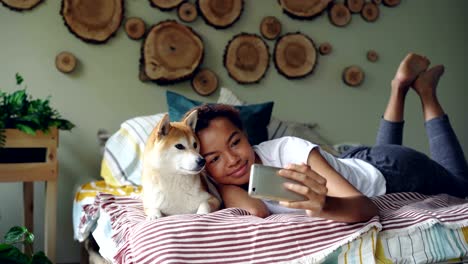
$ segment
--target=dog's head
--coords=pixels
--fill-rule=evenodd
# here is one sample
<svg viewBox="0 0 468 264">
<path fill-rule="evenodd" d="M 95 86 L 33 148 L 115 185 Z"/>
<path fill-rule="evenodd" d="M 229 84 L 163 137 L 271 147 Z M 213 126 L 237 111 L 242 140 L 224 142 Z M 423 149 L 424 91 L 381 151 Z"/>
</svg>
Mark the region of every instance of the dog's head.
<svg viewBox="0 0 468 264">
<path fill-rule="evenodd" d="M 191 174 L 198 174 L 204 169 L 205 163 L 205 159 L 199 154 L 200 146 L 199 141 L 194 132 L 197 120 L 198 111 L 194 111 L 180 122 L 169 122 L 169 118 L 167 114 L 161 120 L 152 132 L 146 144 L 145 153 L 145 163 L 149 164 L 152 168 L 163 170 L 168 173 Z"/>
</svg>

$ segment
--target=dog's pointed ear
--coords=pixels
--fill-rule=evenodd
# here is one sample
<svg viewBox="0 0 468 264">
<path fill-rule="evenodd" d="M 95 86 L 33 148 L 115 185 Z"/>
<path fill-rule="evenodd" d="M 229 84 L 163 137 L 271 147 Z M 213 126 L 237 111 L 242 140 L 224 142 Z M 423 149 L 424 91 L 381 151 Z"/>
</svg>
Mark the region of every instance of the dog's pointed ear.
<svg viewBox="0 0 468 264">
<path fill-rule="evenodd" d="M 193 131 L 195 131 L 196 126 L 198 118 L 198 111 L 196 110 L 194 110 L 188 114 L 184 119 L 183 122 L 187 125 L 192 128 Z"/>
<path fill-rule="evenodd" d="M 160 137 L 160 138 L 165 136 L 168 135 L 170 128 L 171 127 L 168 114 L 165 114 L 161 120 L 158 124 L 157 130 L 158 132 L 158 137 Z"/>
</svg>

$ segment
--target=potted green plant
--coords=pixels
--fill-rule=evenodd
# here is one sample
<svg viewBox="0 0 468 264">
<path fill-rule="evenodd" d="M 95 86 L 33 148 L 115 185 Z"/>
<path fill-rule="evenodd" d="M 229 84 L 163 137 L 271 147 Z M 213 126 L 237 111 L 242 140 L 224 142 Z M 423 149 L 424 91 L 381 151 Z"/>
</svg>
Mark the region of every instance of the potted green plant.
<svg viewBox="0 0 468 264">
<path fill-rule="evenodd" d="M 4 243 L 0 243 L 0 263 L 10 264 L 53 264 L 42 251 L 33 254 L 32 245 L 35 236 L 24 227 L 16 226 L 10 229 L 4 236 Z M 16 247 L 17 244 L 21 245 L 22 243 L 28 250 L 29 254 L 24 253 Z"/>
<path fill-rule="evenodd" d="M 28 95 L 25 87 L 9 94 L 0 90 L 0 148 L 5 144 L 5 129 L 17 129 L 31 135 L 35 135 L 36 131 L 41 131 L 48 132 L 50 128 L 55 127 L 62 130 L 71 130 L 75 125 L 66 119 L 62 119 L 59 113 L 49 105 L 50 96 L 45 99 L 32 99 L 32 97 Z M 16 83 L 19 87 L 24 81 L 21 75 L 17 73 L 16 76 Z"/>
</svg>

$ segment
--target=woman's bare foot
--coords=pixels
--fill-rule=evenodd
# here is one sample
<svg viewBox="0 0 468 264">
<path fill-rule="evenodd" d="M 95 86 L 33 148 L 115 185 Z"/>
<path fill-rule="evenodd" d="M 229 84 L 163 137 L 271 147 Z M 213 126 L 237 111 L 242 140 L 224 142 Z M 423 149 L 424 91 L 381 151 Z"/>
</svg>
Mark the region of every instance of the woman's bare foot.
<svg viewBox="0 0 468 264">
<path fill-rule="evenodd" d="M 394 78 L 392 85 L 394 88 L 404 92 L 405 95 L 412 83 L 417 79 L 418 75 L 425 71 L 428 67 L 430 63 L 429 59 L 423 56 L 413 53 L 409 53 L 401 62 Z"/>
<path fill-rule="evenodd" d="M 417 92 L 420 97 L 425 96 L 435 96 L 436 90 L 437 85 L 441 76 L 443 75 L 444 71 L 444 66 L 442 65 L 437 65 L 433 67 L 424 72 L 423 71 L 415 81 L 412 87 Z"/>
<path fill-rule="evenodd" d="M 404 107 L 406 95 L 411 85 L 417 79 L 418 75 L 426 70 L 429 65 L 429 60 L 425 57 L 413 53 L 409 53 L 401 62 L 394 78 L 391 83 L 391 92 L 387 106 L 383 116 L 385 120 L 395 122 L 402 122 L 404 119 Z"/>
<path fill-rule="evenodd" d="M 429 120 L 435 117 L 442 116 L 444 112 L 438 100 L 436 93 L 436 89 L 439 81 L 444 72 L 444 65 L 437 65 L 420 74 L 414 82 L 412 87 L 420 97 L 423 109 L 425 120 Z"/>
</svg>

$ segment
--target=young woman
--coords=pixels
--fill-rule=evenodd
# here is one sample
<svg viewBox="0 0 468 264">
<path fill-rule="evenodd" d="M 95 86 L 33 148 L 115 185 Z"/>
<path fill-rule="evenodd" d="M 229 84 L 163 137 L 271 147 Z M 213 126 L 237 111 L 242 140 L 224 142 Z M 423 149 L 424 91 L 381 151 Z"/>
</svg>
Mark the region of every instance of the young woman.
<svg viewBox="0 0 468 264">
<path fill-rule="evenodd" d="M 368 197 L 389 193 L 409 191 L 427 194 L 446 193 L 462 197 L 468 195 L 468 172 L 467 163 L 460 145 L 436 96 L 436 88 L 438 81 L 444 70 L 444 66 L 438 65 L 428 70 L 429 59 L 416 54 L 408 54 L 401 63 L 393 80 L 390 98 L 378 131 L 377 144 L 372 147 L 360 147 L 353 149 L 337 158 L 323 151 L 315 144 L 298 138 L 288 137 L 267 141 L 253 147 L 249 144 L 237 111 L 232 107 L 225 105 L 205 105 L 198 107 L 198 118 L 196 131 L 201 143 L 201 153 L 206 159 L 206 169 L 218 184 L 218 188 L 226 207 L 237 207 L 242 208 L 259 217 L 266 217 L 271 213 L 304 212 L 308 215 L 347 222 L 365 221 L 378 214 L 377 208 Z M 279 175 L 296 181 L 301 184 L 286 184 L 286 188 L 304 196 L 304 201 L 274 203 L 253 198 L 245 192 L 249 182 L 250 166 L 255 163 L 285 168 L 279 171 Z M 421 99 L 432 159 L 421 153 L 401 145 L 403 128 L 403 114 L 405 97 L 410 87 L 414 89 Z"/>
</svg>

